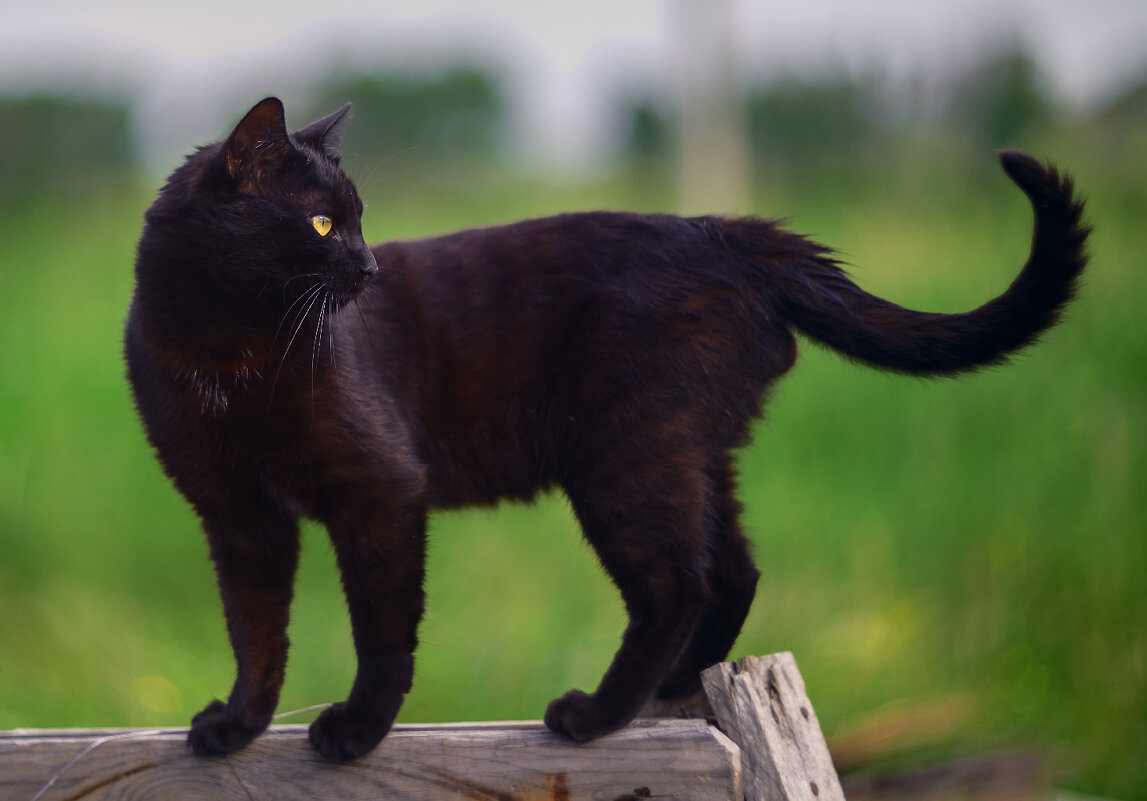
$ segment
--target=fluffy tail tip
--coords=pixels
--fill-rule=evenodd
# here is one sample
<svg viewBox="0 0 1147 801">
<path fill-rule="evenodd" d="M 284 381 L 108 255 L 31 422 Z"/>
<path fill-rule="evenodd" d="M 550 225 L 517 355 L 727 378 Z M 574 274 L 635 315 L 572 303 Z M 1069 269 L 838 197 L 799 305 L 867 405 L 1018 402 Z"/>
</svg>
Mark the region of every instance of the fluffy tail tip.
<svg viewBox="0 0 1147 801">
<path fill-rule="evenodd" d="M 1040 206 L 1071 201 L 1073 192 L 1072 183 L 1066 176 L 1061 177 L 1057 170 L 1050 164 L 1045 165 L 1026 153 L 1016 150 L 1005 149 L 997 152 L 1002 167 L 1011 180 L 1020 187 L 1031 200 Z"/>
</svg>

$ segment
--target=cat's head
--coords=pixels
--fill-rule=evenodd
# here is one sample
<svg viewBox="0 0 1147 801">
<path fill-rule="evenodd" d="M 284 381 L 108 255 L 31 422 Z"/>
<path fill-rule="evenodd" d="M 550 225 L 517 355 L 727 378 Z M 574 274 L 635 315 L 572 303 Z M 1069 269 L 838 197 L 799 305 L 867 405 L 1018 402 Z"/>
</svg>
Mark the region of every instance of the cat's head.
<svg viewBox="0 0 1147 801">
<path fill-rule="evenodd" d="M 349 105 L 293 133 L 287 130 L 283 106 L 277 98 L 268 98 L 253 106 L 224 141 L 199 149 L 173 174 L 149 212 L 137 262 L 140 282 L 176 283 L 186 291 L 207 296 L 194 301 L 205 316 L 232 316 L 242 323 L 260 326 L 280 322 L 287 310 L 316 293 L 337 309 L 355 297 L 379 268 L 361 234 L 360 219 L 363 207 L 354 185 L 338 166 L 338 128 L 345 119 Z"/>
</svg>

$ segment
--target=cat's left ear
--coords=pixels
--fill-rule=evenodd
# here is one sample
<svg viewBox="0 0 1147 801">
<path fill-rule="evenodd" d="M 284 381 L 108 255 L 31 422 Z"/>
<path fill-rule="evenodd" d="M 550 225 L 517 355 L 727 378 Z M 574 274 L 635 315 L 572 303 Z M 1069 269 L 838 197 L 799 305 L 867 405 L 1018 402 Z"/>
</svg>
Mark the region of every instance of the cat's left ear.
<svg viewBox="0 0 1147 801">
<path fill-rule="evenodd" d="M 341 141 L 343 124 L 353 105 L 348 102 L 338 110 L 316 121 L 297 131 L 293 135 L 296 140 L 321 150 L 331 157 L 336 158 L 338 154 L 338 148 Z"/>
<path fill-rule="evenodd" d="M 279 164 L 284 156 L 290 152 L 292 146 L 286 129 L 284 108 L 280 100 L 270 96 L 253 107 L 239 123 L 226 141 L 224 148 L 226 169 L 232 179 L 249 190 L 257 185 L 261 177 Z"/>
</svg>

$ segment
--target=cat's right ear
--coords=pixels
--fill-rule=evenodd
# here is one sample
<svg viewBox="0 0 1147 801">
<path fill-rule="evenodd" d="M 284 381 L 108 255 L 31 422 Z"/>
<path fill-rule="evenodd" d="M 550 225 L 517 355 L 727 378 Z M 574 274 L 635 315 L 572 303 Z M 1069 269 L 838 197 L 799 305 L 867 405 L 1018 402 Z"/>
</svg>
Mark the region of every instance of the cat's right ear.
<svg viewBox="0 0 1147 801">
<path fill-rule="evenodd" d="M 278 98 L 268 97 L 253 107 L 239 123 L 225 142 L 224 151 L 225 166 L 228 174 L 237 184 L 242 191 L 251 191 L 257 188 L 262 176 L 272 171 L 292 149 L 286 128 L 284 106 Z"/>
<path fill-rule="evenodd" d="M 330 157 L 337 160 L 343 125 L 353 105 L 348 102 L 338 110 L 294 133 L 295 138 L 301 142 L 305 142 L 323 151 Z"/>
</svg>

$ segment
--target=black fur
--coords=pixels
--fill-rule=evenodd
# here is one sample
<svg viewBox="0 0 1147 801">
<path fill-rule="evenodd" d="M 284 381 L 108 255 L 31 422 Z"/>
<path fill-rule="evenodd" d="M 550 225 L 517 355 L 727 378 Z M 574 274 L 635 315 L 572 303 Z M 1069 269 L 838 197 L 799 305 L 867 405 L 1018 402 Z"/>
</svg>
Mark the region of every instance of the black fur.
<svg viewBox="0 0 1147 801">
<path fill-rule="evenodd" d="M 324 712 L 311 728 L 311 742 L 324 757 L 342 761 L 370 751 L 388 731 L 411 684 L 423 594 L 426 515 L 431 509 L 530 498 L 541 488 L 561 486 L 628 608 L 630 622 L 617 655 L 593 694 L 573 691 L 551 702 L 544 719 L 552 730 L 583 742 L 627 724 L 654 693 L 671 698 L 696 690 L 699 670 L 726 657 L 749 610 L 758 576 L 738 521 L 731 451 L 743 442 L 765 392 L 796 360 L 795 330 L 874 367 L 914 374 L 946 376 L 997 363 L 1054 324 L 1084 266 L 1082 208 L 1068 180 L 1020 153 L 1002 153 L 1003 168 L 1032 201 L 1037 219 L 1030 259 L 1008 291 L 971 313 L 947 315 L 913 312 L 867 294 L 848 279 L 826 249 L 765 220 L 608 213 L 574 214 L 367 248 L 360 233 L 361 203 L 333 153 L 343 110 L 289 135 L 278 100 L 258 103 L 224 142 L 202 148 L 177 169 L 148 213 L 136 264 L 137 283 L 126 329 L 126 357 L 138 409 L 163 467 L 203 519 L 239 670 L 229 700 L 211 704 L 192 721 L 190 743 L 198 754 L 230 753 L 252 740 L 270 721 L 284 676 L 288 619 L 301 516 L 325 523 L 335 549 L 351 616 L 359 669 L 347 701 Z M 326 237 L 311 222 L 320 215 L 333 221 Z"/>
</svg>

